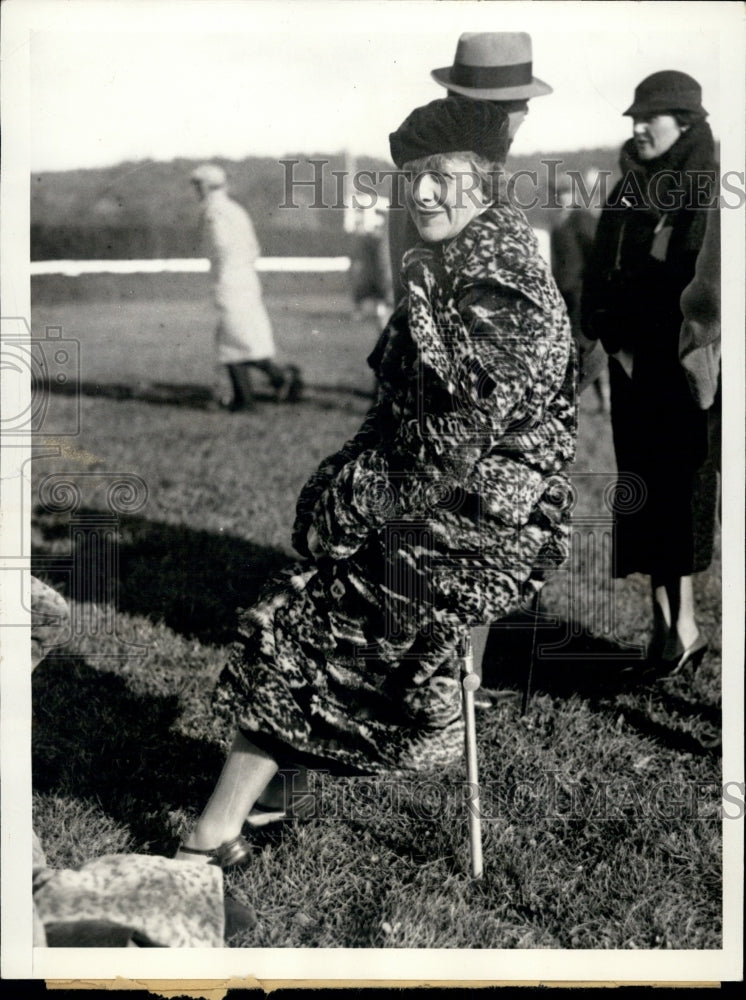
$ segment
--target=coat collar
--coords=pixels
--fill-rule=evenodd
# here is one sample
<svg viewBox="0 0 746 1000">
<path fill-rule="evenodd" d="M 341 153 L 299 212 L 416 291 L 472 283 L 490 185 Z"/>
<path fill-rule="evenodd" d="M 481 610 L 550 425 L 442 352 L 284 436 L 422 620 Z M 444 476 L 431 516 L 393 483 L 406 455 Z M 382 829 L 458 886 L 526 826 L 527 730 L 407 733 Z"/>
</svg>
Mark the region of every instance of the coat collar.
<svg viewBox="0 0 746 1000">
<path fill-rule="evenodd" d="M 436 244 L 419 243 L 404 255 L 403 265 L 408 291 L 407 307 L 411 335 L 418 344 L 423 360 L 437 372 L 450 391 L 467 388 L 462 383 L 469 375 L 458 359 L 478 349 L 468 336 L 468 332 L 444 342 L 443 330 L 451 331 L 460 318 L 458 304 L 462 295 L 472 286 L 493 286 L 497 289 L 508 289 L 525 297 L 543 311 L 551 312 L 557 304 L 547 266 L 538 253 L 538 241 L 523 212 L 510 204 L 492 205 L 451 240 Z"/>
<path fill-rule="evenodd" d="M 622 177 L 616 188 L 628 184 L 632 193 L 632 198 L 658 218 L 662 216 L 675 216 L 682 208 L 701 207 L 705 205 L 682 204 L 682 194 L 688 200 L 702 197 L 705 187 L 700 187 L 699 175 L 708 175 L 707 189 L 713 194 L 716 180 L 716 164 L 714 150 L 714 140 L 709 124 L 703 120 L 697 122 L 684 132 L 666 152 L 652 160 L 640 160 L 633 139 L 627 140 L 622 148 L 619 161 Z"/>
<path fill-rule="evenodd" d="M 458 295 L 471 285 L 479 283 L 492 283 L 521 293 L 541 309 L 553 309 L 554 303 L 547 281 L 547 266 L 539 255 L 537 238 L 522 210 L 508 203 L 492 205 L 473 220 L 453 239 L 437 244 L 419 243 L 404 255 L 403 267 L 408 280 L 411 268 L 427 262 Z"/>
</svg>

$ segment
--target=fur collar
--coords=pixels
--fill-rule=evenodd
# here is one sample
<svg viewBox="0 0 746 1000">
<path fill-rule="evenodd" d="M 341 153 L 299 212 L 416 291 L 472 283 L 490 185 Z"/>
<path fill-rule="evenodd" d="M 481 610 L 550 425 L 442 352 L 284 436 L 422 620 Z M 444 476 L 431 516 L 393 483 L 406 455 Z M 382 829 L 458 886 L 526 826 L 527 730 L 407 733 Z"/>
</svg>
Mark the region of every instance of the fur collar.
<svg viewBox="0 0 746 1000">
<path fill-rule="evenodd" d="M 412 270 L 426 263 L 438 273 L 438 278 L 451 288 L 456 298 L 471 285 L 482 283 L 493 283 L 523 294 L 541 309 L 552 309 L 555 304 L 548 281 L 548 267 L 539 255 L 537 238 L 523 211 L 515 206 L 506 203 L 492 205 L 474 219 L 453 239 L 436 244 L 419 243 L 404 255 L 403 267 L 409 281 Z"/>
</svg>

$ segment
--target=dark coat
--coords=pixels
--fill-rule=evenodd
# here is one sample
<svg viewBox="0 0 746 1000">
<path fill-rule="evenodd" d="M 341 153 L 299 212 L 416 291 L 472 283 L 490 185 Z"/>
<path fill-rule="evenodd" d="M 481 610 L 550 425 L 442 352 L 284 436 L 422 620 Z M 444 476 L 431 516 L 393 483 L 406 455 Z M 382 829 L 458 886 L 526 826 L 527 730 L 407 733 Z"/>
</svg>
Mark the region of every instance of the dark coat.
<svg viewBox="0 0 746 1000">
<path fill-rule="evenodd" d="M 566 303 L 574 334 L 580 323 L 580 312 L 583 278 L 587 267 L 592 258 L 597 224 L 597 219 L 590 210 L 583 208 L 570 208 L 565 211 L 561 219 L 552 229 L 550 239 L 552 272 L 559 289 Z"/>
<path fill-rule="evenodd" d="M 634 358 L 631 378 L 613 357 L 610 362 L 613 432 L 618 471 L 625 481 L 616 505 L 616 576 L 640 571 L 664 580 L 705 569 L 711 560 L 715 503 L 712 471 L 708 466 L 707 415 L 694 404 L 679 357 L 679 337 L 682 321 L 679 298 L 695 274 L 696 258 L 703 241 L 708 208 L 715 186 L 714 144 L 709 126 L 703 121 L 691 126 L 666 153 L 652 161 L 638 161 L 632 140 L 624 145 L 621 158 L 622 178 L 615 187 L 599 221 L 593 259 L 584 284 L 582 310 L 583 331 L 589 338 L 600 338 L 608 354 L 623 350 Z"/>
<path fill-rule="evenodd" d="M 597 218 L 595 213 L 586 208 L 574 207 L 564 211 L 559 222 L 551 229 L 550 246 L 552 272 L 567 307 L 573 335 L 578 346 L 579 370 L 579 393 L 599 378 L 607 365 L 607 355 L 597 340 L 588 341 L 582 333 L 581 314 L 581 303 L 584 275 L 593 255 Z"/>
</svg>

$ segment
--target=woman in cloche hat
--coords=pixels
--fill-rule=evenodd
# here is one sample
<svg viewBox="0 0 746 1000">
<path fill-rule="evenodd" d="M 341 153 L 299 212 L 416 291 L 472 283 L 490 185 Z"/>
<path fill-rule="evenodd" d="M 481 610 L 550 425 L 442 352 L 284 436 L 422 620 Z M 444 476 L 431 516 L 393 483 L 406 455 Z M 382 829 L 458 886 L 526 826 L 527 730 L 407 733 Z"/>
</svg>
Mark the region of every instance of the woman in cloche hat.
<svg viewBox="0 0 746 1000">
<path fill-rule="evenodd" d="M 239 641 L 215 691 L 215 707 L 239 729 L 212 797 L 176 857 L 231 866 L 248 860 L 252 845 L 240 834 L 246 820 L 256 824 L 257 806 L 272 807 L 278 769 L 301 765 L 356 774 L 418 771 L 460 762 L 464 747 L 457 652 L 470 627 L 499 619 L 532 598 L 550 569 L 565 560 L 571 491 L 565 473 L 575 449 L 574 364 L 571 333 L 564 305 L 523 212 L 496 199 L 492 181 L 508 148 L 508 114 L 487 102 L 451 96 L 415 110 L 390 137 L 392 158 L 409 173 L 407 203 L 421 240 L 404 262 L 406 291 L 369 360 L 380 386 L 379 397 L 356 435 L 318 468 L 300 493 L 292 541 L 305 560 L 268 584 L 256 605 L 239 619 Z"/>
<path fill-rule="evenodd" d="M 648 657 L 674 671 L 699 664 L 708 647 L 695 618 L 692 573 L 707 569 L 712 555 L 716 499 L 715 469 L 708 459 L 708 414 L 694 401 L 677 354 L 682 315 L 678 300 L 693 276 L 715 190 L 714 143 L 698 82 L 686 73 L 668 69 L 648 76 L 636 88 L 632 105 L 623 113 L 633 119 L 633 137 L 624 144 L 620 161 L 622 176 L 600 218 L 592 264 L 586 275 L 583 310 L 584 334 L 601 340 L 609 355 L 612 421 L 619 480 L 616 494 L 615 575 L 621 578 L 637 571 L 651 576 L 654 622 Z"/>
<path fill-rule="evenodd" d="M 552 94 L 552 87 L 533 75 L 532 48 L 531 36 L 524 32 L 466 32 L 459 37 L 452 66 L 431 70 L 431 77 L 451 95 L 477 100 L 489 101 L 508 115 L 508 137 L 511 143 L 528 114 L 529 99 Z M 389 253 L 395 288 L 404 253 L 418 240 L 416 228 L 405 211 L 392 209 L 388 214 L 389 238 Z"/>
</svg>

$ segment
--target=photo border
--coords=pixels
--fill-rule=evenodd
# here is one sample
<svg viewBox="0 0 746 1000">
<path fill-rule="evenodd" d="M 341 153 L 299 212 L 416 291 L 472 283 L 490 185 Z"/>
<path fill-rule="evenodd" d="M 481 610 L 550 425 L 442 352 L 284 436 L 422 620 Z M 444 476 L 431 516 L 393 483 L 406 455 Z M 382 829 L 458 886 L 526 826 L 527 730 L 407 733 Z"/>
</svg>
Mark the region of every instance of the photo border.
<svg viewBox="0 0 746 1000">
<path fill-rule="evenodd" d="M 724 880 L 724 912 L 727 916 L 721 951 L 560 951 L 556 950 L 490 951 L 339 949 L 100 950 L 31 949 L 30 727 L 31 711 L 29 652 L 24 628 L 3 632 L 2 696 L 2 952 L 4 978 L 41 978 L 49 980 L 132 980 L 141 988 L 144 980 L 201 981 L 281 983 L 287 984 L 466 985 L 556 981 L 708 983 L 741 978 L 742 968 L 743 822 L 723 822 L 724 857 L 741 878 Z M 744 208 L 722 214 L 723 252 L 724 407 L 722 532 L 729 544 L 723 547 L 723 709 L 723 778 L 743 782 L 744 449 L 742 432 L 744 413 Z M 29 43 L 32 32 L 67 25 L 72 8 L 87 9 L 93 22 L 102 18 L 101 4 L 11 0 L 2 7 L 2 109 L 4 140 L 2 155 L 2 271 L 0 297 L 4 317 L 29 317 Z M 738 3 L 586 3 L 562 3 L 562 16 L 604 26 L 611 33 L 631 18 L 641 27 L 687 16 L 698 29 L 718 30 L 721 42 L 721 118 L 734 126 L 720 131 L 722 169 L 742 169 L 745 160 L 743 127 L 744 59 L 743 7 Z M 28 551 L 7 558 L 19 536 L 28 539 L 23 517 L 30 509 L 30 484 L 25 465 L 30 447 L 3 441 L 1 483 L 6 497 L 15 488 L 21 502 L 4 506 L 0 554 L 4 574 L 28 566 Z M 464 31 L 487 13 L 507 29 L 518 22 L 531 32 L 541 20 L 556 21 L 558 4 L 541 3 L 437 4 L 437 9 L 456 7 Z M 152 15 L 170 21 L 177 8 L 181 17 L 180 29 L 199 30 L 201 18 L 209 17 L 214 26 L 218 9 L 234 13 L 244 5 L 173 0 L 152 4 Z M 3 412 L 17 413 L 30 404 L 30 385 L 2 372 Z M 3 587 L 3 614 L 18 624 L 29 612 L 28 574 L 21 589 Z M 360 16 L 387 17 L 416 5 L 403 0 L 397 3 L 355 3 Z M 109 24 L 141 7 L 136 2 L 109 5 Z M 328 12 L 335 3 L 314 4 Z M 263 4 L 252 4 L 254 16 Z"/>
</svg>

